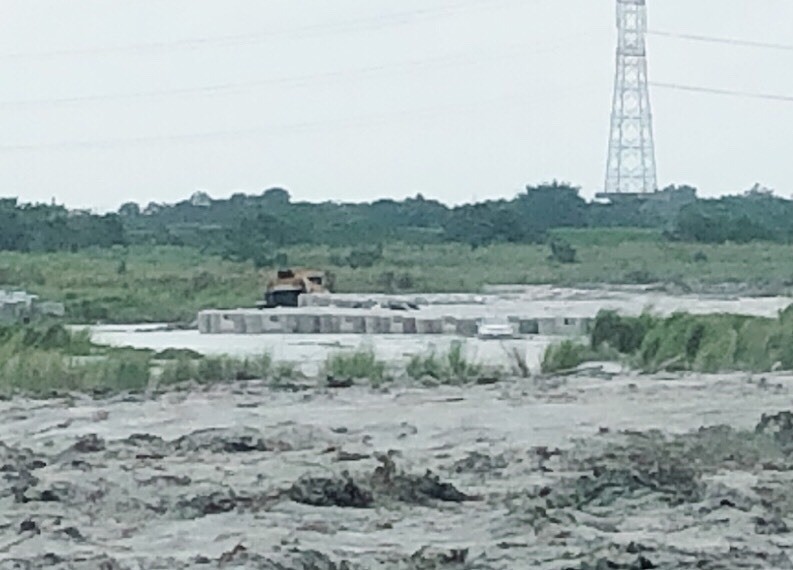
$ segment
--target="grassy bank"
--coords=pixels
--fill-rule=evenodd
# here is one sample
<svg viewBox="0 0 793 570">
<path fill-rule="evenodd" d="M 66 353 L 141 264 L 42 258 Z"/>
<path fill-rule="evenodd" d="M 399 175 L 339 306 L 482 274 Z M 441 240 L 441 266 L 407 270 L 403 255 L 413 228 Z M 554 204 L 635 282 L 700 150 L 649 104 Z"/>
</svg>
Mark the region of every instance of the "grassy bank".
<svg viewBox="0 0 793 570">
<path fill-rule="evenodd" d="M 655 282 L 677 283 L 683 287 L 727 283 L 745 284 L 763 290 L 780 291 L 793 286 L 793 247 L 767 243 L 714 245 L 708 246 L 665 242 L 656 231 L 616 229 L 556 231 L 553 237 L 569 242 L 576 250 L 576 263 L 562 264 L 549 260 L 549 248 L 544 245 L 501 244 L 474 249 L 460 244 L 410 246 L 397 243 L 384 245 L 381 257 L 370 266 L 353 268 L 346 263 L 349 250 L 319 246 L 286 248 L 282 251 L 290 265 L 327 269 L 335 275 L 336 289 L 341 292 L 477 292 L 486 284 L 639 284 Z M 188 248 L 162 247 L 85 251 L 77 253 L 31 254 L 0 252 L 0 287 L 20 287 L 52 300 L 65 301 L 71 322 L 154 322 L 191 321 L 201 308 L 230 308 L 252 305 L 258 300 L 270 269 L 257 270 L 249 263 L 235 263 Z"/>
<path fill-rule="evenodd" d="M 423 384 L 452 384 L 456 385 L 495 380 L 504 375 L 504 371 L 475 364 L 467 357 L 463 343 L 454 343 L 447 352 L 432 352 L 414 357 L 404 368 L 392 366 L 376 357 L 371 350 L 344 351 L 329 355 L 318 378 L 305 379 L 292 362 L 274 362 L 267 353 L 251 357 L 205 356 L 188 350 L 170 349 L 160 352 L 149 350 L 110 347 L 95 344 L 87 331 L 66 329 L 62 324 L 52 323 L 26 326 L 0 327 L 0 396 L 24 395 L 44 398 L 72 393 L 85 393 L 101 397 L 116 394 L 164 391 L 185 383 L 204 385 L 252 380 L 266 380 L 274 387 L 299 389 L 298 381 L 307 382 L 307 386 L 337 388 L 359 384 L 377 387 L 398 380 Z"/>
<path fill-rule="evenodd" d="M 783 311 L 776 319 L 725 314 L 707 315 L 676 314 L 666 318 L 644 315 L 640 317 L 623 317 L 611 312 L 603 312 L 597 316 L 588 345 L 567 341 L 549 348 L 544 359 L 543 370 L 548 373 L 574 368 L 587 361 L 620 359 L 632 366 L 647 372 L 668 371 L 692 371 L 710 373 L 735 371 L 768 372 L 778 370 L 793 370 L 793 306 Z"/>
</svg>

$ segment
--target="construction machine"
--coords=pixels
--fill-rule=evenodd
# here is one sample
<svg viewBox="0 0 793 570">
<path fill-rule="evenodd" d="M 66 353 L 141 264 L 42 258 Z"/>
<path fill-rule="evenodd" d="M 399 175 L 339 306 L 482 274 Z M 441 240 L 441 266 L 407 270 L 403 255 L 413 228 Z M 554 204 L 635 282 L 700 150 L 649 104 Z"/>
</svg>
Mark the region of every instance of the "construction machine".
<svg viewBox="0 0 793 570">
<path fill-rule="evenodd" d="M 329 293 L 327 273 L 322 271 L 302 269 L 297 270 L 291 269 L 283 269 L 278 271 L 274 277 L 267 282 L 263 301 L 257 303 L 257 307 L 262 308 L 289 307 L 297 307 L 299 303 L 299 296 L 308 293 Z"/>
</svg>

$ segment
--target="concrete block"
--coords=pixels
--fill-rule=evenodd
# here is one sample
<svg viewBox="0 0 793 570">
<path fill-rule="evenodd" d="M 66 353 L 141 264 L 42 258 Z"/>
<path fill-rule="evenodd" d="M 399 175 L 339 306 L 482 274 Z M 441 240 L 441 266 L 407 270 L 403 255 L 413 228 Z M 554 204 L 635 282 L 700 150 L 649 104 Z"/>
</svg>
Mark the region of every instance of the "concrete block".
<svg viewBox="0 0 793 570">
<path fill-rule="evenodd" d="M 426 319 L 420 318 L 415 320 L 416 326 L 416 334 L 425 334 L 429 335 L 434 334 L 442 334 L 443 330 L 442 319 Z"/>
<path fill-rule="evenodd" d="M 454 317 L 444 317 L 441 322 L 442 334 L 453 335 L 457 334 L 457 319 Z"/>
<path fill-rule="evenodd" d="M 198 314 L 197 323 L 198 321 L 198 329 L 201 334 L 212 334 L 211 321 L 211 317 L 209 313 L 205 311 L 203 311 Z M 2 321 L 2 311 L 3 307 L 0 305 L 0 321 Z"/>
<path fill-rule="evenodd" d="M 373 315 L 374 316 L 364 316 L 364 328 L 366 334 L 382 334 L 381 318 L 377 316 Z"/>
<path fill-rule="evenodd" d="M 318 334 L 320 331 L 320 321 L 319 316 L 307 314 L 295 316 L 297 323 L 297 334 Z"/>
<path fill-rule="evenodd" d="M 361 334 L 365 333 L 365 320 L 363 316 L 345 315 L 341 317 L 340 326 L 340 332 L 346 334 Z"/>
<path fill-rule="evenodd" d="M 219 334 L 231 334 L 235 332 L 235 325 L 232 314 L 227 314 L 223 313 L 218 315 L 218 323 L 217 330 Z"/>
<path fill-rule="evenodd" d="M 478 328 L 478 324 L 476 319 L 457 319 L 456 324 L 456 334 L 461 336 L 472 337 L 476 336 Z"/>
<path fill-rule="evenodd" d="M 380 334 L 392 334 L 392 328 L 393 321 L 392 317 L 378 317 Z"/>
<path fill-rule="evenodd" d="M 321 315 L 319 318 L 319 332 L 322 334 L 338 334 L 340 331 L 340 319 L 333 315 Z"/>
<path fill-rule="evenodd" d="M 243 314 L 232 314 L 233 330 L 234 334 L 246 334 L 246 330 L 245 315 Z"/>
<path fill-rule="evenodd" d="M 538 319 L 519 319 L 518 328 L 519 334 L 524 335 L 535 335 L 539 334 L 539 324 Z"/>
<path fill-rule="evenodd" d="M 404 318 L 401 316 L 394 316 L 389 318 L 389 334 L 405 334 L 404 323 Z"/>
<path fill-rule="evenodd" d="M 247 313 L 244 315 L 245 329 L 247 334 L 261 334 L 264 332 L 263 319 L 261 313 Z"/>
</svg>

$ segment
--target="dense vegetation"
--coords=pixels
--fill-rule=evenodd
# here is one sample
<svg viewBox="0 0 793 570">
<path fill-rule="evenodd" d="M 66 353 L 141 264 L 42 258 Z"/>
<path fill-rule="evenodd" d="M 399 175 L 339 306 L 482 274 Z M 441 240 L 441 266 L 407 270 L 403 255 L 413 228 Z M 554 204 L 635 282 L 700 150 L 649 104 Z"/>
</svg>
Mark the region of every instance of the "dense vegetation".
<svg viewBox="0 0 793 570">
<path fill-rule="evenodd" d="M 769 372 L 775 370 L 793 370 L 793 306 L 778 314 L 777 319 L 726 314 L 696 315 L 681 313 L 664 318 L 647 314 L 637 317 L 625 317 L 609 311 L 601 312 L 595 321 L 588 345 L 569 341 L 550 347 L 546 353 L 543 365 L 544 372 L 552 372 L 574 368 L 584 362 L 595 360 L 622 359 L 630 365 L 647 372 L 668 371 L 722 372 L 733 371 Z"/>
<path fill-rule="evenodd" d="M 283 249 L 293 263 L 332 271 L 338 292 L 479 292 L 485 284 L 548 284 L 567 285 L 645 283 L 663 282 L 676 291 L 722 290 L 722 283 L 746 294 L 783 293 L 793 287 L 793 258 L 787 245 L 770 243 L 707 245 L 667 242 L 657 230 L 599 229 L 554 230 L 551 235 L 572 245 L 576 252 L 576 263 L 561 263 L 552 258 L 549 246 L 541 244 L 495 244 L 471 250 L 464 244 L 413 245 L 397 243 L 386 245 L 372 266 L 352 268 L 346 260 L 352 248 L 319 246 L 296 246 Z M 72 253 L 32 253 L 0 252 L 0 287 L 19 287 L 65 304 L 71 322 L 192 322 L 201 308 L 231 308 L 254 305 L 261 297 L 270 269 L 256 269 L 251 262 L 236 262 L 201 253 L 198 249 L 172 246 L 95 249 Z"/>
<path fill-rule="evenodd" d="M 354 248 L 345 258 L 351 265 L 368 266 L 378 260 L 378 247 L 395 242 L 418 245 L 458 243 L 475 248 L 497 243 L 545 243 L 552 229 L 567 228 L 640 227 L 662 230 L 668 239 L 712 243 L 770 240 L 788 243 L 793 237 L 793 202 L 772 195 L 758 187 L 745 194 L 714 200 L 697 200 L 693 188 L 668 188 L 651 201 L 625 197 L 610 204 L 583 201 L 577 188 L 556 182 L 526 189 L 511 200 L 494 200 L 452 207 L 419 196 L 401 201 L 385 200 L 357 204 L 293 202 L 285 189 L 270 189 L 259 195 L 236 194 L 227 200 L 214 200 L 202 193 L 176 204 L 150 204 L 144 208 L 134 203 L 124 204 L 117 213 L 102 215 L 81 211 L 70 211 L 60 205 L 23 205 L 12 199 L 0 200 L 0 251 L 43 252 L 67 251 L 118 246 L 188 246 L 233 260 L 251 260 L 261 268 L 289 263 L 282 250 L 299 245 Z"/>
<path fill-rule="evenodd" d="M 0 288 L 24 288 L 49 299 L 63 301 L 72 322 L 133 322 L 192 321 L 200 308 L 251 306 L 260 298 L 265 277 L 275 267 L 292 265 L 322 268 L 334 273 L 337 290 L 373 292 L 479 291 L 484 284 L 674 283 L 685 289 L 696 290 L 704 284 L 740 282 L 766 292 L 786 291 L 793 283 L 793 263 L 788 248 L 793 235 L 793 203 L 756 188 L 743 195 L 713 200 L 696 200 L 694 188 L 668 188 L 646 201 L 625 196 L 608 204 L 584 201 L 573 186 L 555 183 L 529 188 L 514 198 L 452 207 L 419 196 L 405 200 L 354 204 L 293 202 L 285 190 L 271 189 L 258 196 L 237 194 L 226 200 L 214 200 L 201 193 L 177 204 L 123 205 L 117 213 L 102 215 L 51 205 L 24 205 L 10 199 L 0 200 Z"/>
</svg>

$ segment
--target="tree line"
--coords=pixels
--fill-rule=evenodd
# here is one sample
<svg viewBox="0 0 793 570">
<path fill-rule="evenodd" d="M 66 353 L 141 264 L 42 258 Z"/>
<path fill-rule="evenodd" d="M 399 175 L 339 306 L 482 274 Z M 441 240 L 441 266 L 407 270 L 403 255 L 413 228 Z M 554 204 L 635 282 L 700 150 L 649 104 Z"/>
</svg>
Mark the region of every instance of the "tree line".
<svg viewBox="0 0 793 570">
<path fill-rule="evenodd" d="M 249 260 L 263 266 L 280 262 L 270 252 L 292 245 L 322 245 L 353 248 L 351 263 L 365 264 L 379 244 L 397 241 L 417 244 L 464 243 L 474 248 L 494 243 L 544 243 L 553 228 L 622 227 L 658 228 L 668 239 L 706 243 L 745 242 L 756 240 L 793 241 L 793 203 L 757 186 L 742 195 L 713 199 L 697 199 L 693 187 L 669 187 L 648 200 L 627 196 L 607 202 L 583 200 L 577 187 L 557 182 L 528 188 L 510 200 L 492 200 L 452 207 L 420 195 L 400 201 L 382 200 L 368 203 L 294 202 L 287 191 L 276 187 L 257 195 L 236 194 L 227 199 L 213 199 L 202 192 L 175 204 L 124 204 L 117 212 L 103 215 L 72 210 L 59 205 L 21 204 L 14 199 L 0 199 L 0 250 L 23 251 L 77 251 L 84 248 L 138 245 L 170 245 L 191 246 L 232 259 Z"/>
</svg>

